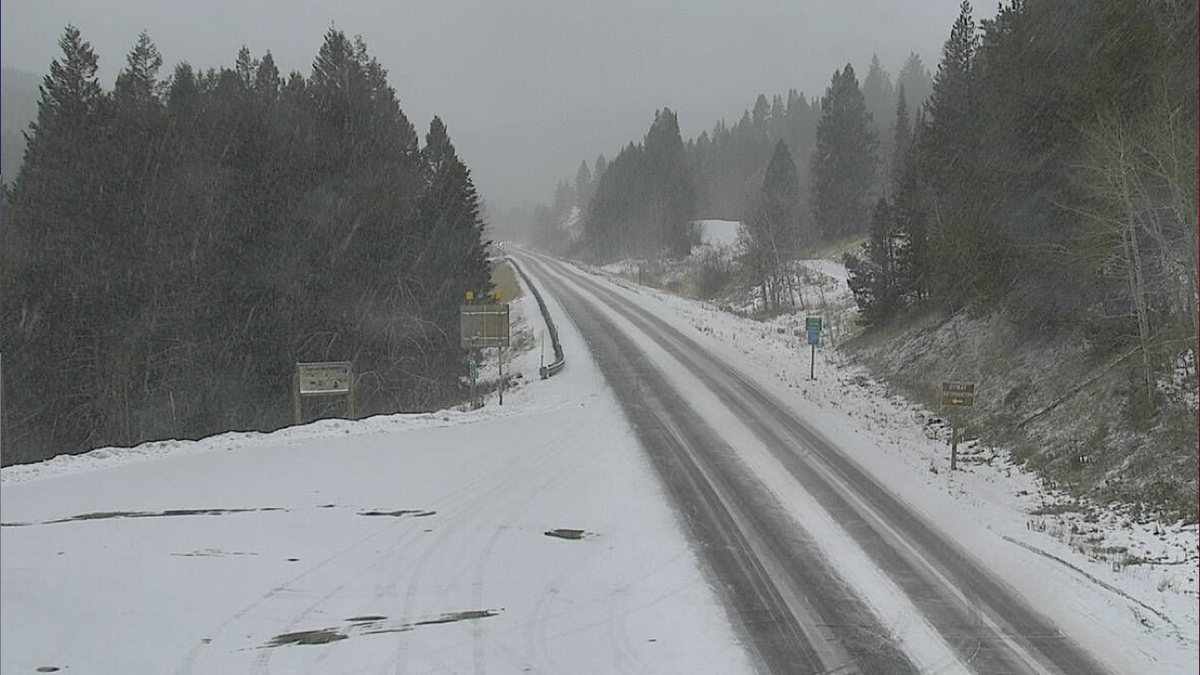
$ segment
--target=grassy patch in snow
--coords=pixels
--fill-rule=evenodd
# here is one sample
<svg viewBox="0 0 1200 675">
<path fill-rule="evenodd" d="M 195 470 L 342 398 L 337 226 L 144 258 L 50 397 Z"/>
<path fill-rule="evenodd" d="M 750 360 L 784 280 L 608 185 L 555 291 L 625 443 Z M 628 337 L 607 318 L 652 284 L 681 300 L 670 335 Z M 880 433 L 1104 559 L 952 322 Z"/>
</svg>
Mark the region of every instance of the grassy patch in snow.
<svg viewBox="0 0 1200 675">
<path fill-rule="evenodd" d="M 517 279 L 516 273 L 512 266 L 505 258 L 493 258 L 491 273 L 492 281 L 503 302 L 511 302 L 521 297 L 523 290 Z"/>
</svg>

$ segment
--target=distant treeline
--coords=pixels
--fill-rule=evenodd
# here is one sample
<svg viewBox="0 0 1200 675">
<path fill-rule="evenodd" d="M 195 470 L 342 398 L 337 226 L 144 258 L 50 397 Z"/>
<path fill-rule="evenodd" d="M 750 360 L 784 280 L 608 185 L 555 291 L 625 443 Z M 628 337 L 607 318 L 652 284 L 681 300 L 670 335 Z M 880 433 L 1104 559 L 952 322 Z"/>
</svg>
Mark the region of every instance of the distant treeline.
<svg viewBox="0 0 1200 675">
<path fill-rule="evenodd" d="M 290 422 L 292 374 L 297 361 L 352 360 L 359 374 L 357 403 L 360 414 L 436 408 L 459 396 L 464 363 L 458 343 L 457 305 L 466 291 L 488 292 L 491 285 L 478 195 L 440 120 L 434 118 L 422 147 L 381 67 L 361 41 L 329 29 L 308 77 L 280 74 L 270 54 L 255 59 L 243 48 L 232 67 L 198 72 L 185 63 L 162 79 L 160 52 L 144 33 L 131 51 L 111 93 L 97 81 L 97 56 L 75 27 L 67 27 L 60 42 L 63 54 L 49 66 L 21 172 L 3 193 L 2 324 L 4 389 L 3 460 L 6 465 L 97 447 L 164 438 L 195 438 L 232 429 L 274 430 Z"/>
<path fill-rule="evenodd" d="M 677 206 L 690 216 L 736 220 L 746 219 L 757 202 L 776 143 L 783 141 L 797 165 L 798 199 L 806 203 L 812 195 L 813 177 L 808 159 L 818 146 L 818 127 L 823 115 L 822 98 L 808 98 L 793 88 L 784 95 L 760 95 L 732 126 L 722 120 L 695 138 L 679 142 L 691 187 Z M 576 206 L 590 235 L 589 244 L 608 239 L 609 229 L 623 230 L 619 238 L 628 239 L 629 225 L 619 225 L 615 222 L 654 217 L 636 204 L 645 204 L 646 179 L 634 175 L 646 169 L 635 157 L 646 149 L 646 142 L 625 146 L 610 163 L 603 153 L 590 166 L 583 160 L 573 181 L 560 181 L 551 204 L 537 207 L 532 214 L 512 214 L 511 221 L 523 215 L 533 227 L 525 233 L 527 241 L 546 248 L 563 248 L 571 244 L 560 224 Z M 911 117 L 933 87 L 929 71 L 915 52 L 906 59 L 894 82 L 877 57 L 873 57 L 861 90 L 863 104 L 871 114 L 865 121 L 867 131 L 889 140 L 899 98 L 906 98 L 905 107 Z M 882 170 L 871 173 L 872 188 L 881 189 L 892 155 L 891 142 L 881 143 L 872 159 Z M 677 111 L 657 111 L 650 134 L 678 134 Z M 626 170 L 611 174 L 606 192 L 607 204 L 593 204 L 610 166 L 615 166 L 623 154 Z M 651 256 L 668 251 L 644 250 L 642 243 L 658 240 L 652 237 L 640 237 L 626 252 L 630 255 Z M 622 249 L 625 245 L 599 244 L 593 253 L 602 257 Z M 806 219 L 802 227 L 814 227 L 807 208 L 796 215 Z M 614 215 L 613 200 L 631 204 Z M 667 126 L 660 118 L 665 113 L 671 117 Z M 676 184 L 686 179 L 681 175 L 672 179 Z"/>
</svg>

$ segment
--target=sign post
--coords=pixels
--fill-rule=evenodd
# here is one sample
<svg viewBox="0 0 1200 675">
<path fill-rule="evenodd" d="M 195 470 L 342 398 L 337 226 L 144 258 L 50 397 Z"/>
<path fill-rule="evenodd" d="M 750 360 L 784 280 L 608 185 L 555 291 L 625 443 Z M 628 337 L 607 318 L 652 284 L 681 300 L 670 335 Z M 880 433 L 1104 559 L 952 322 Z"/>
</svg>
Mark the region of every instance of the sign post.
<svg viewBox="0 0 1200 675">
<path fill-rule="evenodd" d="M 475 354 L 471 354 L 469 365 L 470 391 L 470 395 L 472 407 L 475 407 L 477 403 L 476 385 L 478 374 L 478 365 Z"/>
<path fill-rule="evenodd" d="M 941 406 L 944 412 L 950 408 L 968 408 L 973 407 L 975 388 L 975 383 L 943 381 L 942 385 L 941 398 Z M 950 471 L 956 471 L 957 465 L 958 429 L 956 423 L 952 416 L 951 421 L 951 454 Z"/>
<path fill-rule="evenodd" d="M 822 329 L 822 317 L 807 317 L 805 322 L 809 345 L 811 349 L 810 358 L 810 380 L 815 380 L 815 351 L 820 342 L 820 336 Z"/>
<path fill-rule="evenodd" d="M 305 397 L 345 396 L 345 413 L 348 419 L 356 418 L 354 391 L 355 380 L 352 363 L 348 361 L 332 362 L 297 363 L 294 378 L 293 410 L 296 424 L 304 424 L 302 400 Z"/>
</svg>

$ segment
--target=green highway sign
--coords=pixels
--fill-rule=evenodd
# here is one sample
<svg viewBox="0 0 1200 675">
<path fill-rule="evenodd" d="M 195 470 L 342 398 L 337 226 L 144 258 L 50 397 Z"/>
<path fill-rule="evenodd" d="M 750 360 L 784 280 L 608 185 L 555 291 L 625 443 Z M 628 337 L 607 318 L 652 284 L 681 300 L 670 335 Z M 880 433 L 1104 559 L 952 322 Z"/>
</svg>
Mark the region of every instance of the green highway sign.
<svg viewBox="0 0 1200 675">
<path fill-rule="evenodd" d="M 806 331 L 810 333 L 815 332 L 819 333 L 822 329 L 822 317 L 810 317 L 812 316 L 806 318 L 806 324 L 805 322 Z"/>
</svg>

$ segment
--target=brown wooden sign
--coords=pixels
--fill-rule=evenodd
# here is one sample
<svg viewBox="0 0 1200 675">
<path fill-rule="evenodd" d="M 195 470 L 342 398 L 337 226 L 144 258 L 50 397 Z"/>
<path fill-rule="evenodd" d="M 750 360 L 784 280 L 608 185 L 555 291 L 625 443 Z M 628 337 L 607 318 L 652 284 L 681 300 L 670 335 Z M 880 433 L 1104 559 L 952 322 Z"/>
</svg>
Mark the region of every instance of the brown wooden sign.
<svg viewBox="0 0 1200 675">
<path fill-rule="evenodd" d="M 462 305 L 460 309 L 460 321 L 461 347 L 468 349 L 509 347 L 509 305 L 502 303 L 497 304 L 474 304 Z"/>
<path fill-rule="evenodd" d="M 975 383 L 951 382 L 942 382 L 941 404 L 943 408 L 952 407 L 973 407 L 975 390 Z"/>
</svg>

